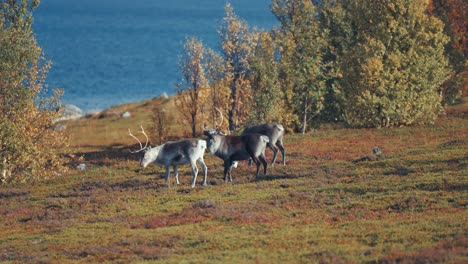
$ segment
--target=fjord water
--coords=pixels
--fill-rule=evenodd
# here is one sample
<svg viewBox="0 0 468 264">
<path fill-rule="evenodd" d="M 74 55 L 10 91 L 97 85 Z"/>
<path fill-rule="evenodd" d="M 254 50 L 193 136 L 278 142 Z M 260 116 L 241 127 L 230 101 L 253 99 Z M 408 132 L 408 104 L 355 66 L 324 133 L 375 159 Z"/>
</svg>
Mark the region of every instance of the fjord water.
<svg viewBox="0 0 468 264">
<path fill-rule="evenodd" d="M 153 98 L 163 93 L 175 94 L 174 85 L 181 77 L 178 65 L 178 57 L 181 52 L 183 43 L 186 37 L 196 36 L 205 46 L 220 51 L 220 42 L 217 31 L 224 15 L 225 0 L 139 0 L 135 1 L 119 0 L 43 0 L 34 13 L 34 22 L 33 27 L 39 44 L 43 49 L 46 59 L 52 61 L 52 67 L 47 78 L 48 88 L 60 88 L 64 90 L 63 103 L 75 105 L 87 111 L 102 109 L 115 105 Z M 255 27 L 268 30 L 278 23 L 270 10 L 271 0 L 231 0 L 235 13 L 249 24 L 250 28 Z"/>
</svg>

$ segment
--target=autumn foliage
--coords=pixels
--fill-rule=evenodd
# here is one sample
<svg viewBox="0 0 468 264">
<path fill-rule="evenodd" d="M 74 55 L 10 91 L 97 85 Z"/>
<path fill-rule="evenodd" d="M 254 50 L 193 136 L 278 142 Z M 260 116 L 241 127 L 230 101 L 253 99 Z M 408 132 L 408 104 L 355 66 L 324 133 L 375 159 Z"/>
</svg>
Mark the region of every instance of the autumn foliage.
<svg viewBox="0 0 468 264">
<path fill-rule="evenodd" d="M 432 124 L 438 115 L 442 113 L 444 105 L 458 99 L 465 84 L 466 26 L 462 15 L 467 5 L 458 1 L 430 1 L 426 0 L 408 1 L 329 0 L 325 1 L 285 0 L 273 0 L 271 6 L 272 11 L 280 24 L 269 32 L 250 30 L 247 24 L 238 17 L 230 4 L 226 5 L 224 17 L 219 28 L 221 47 L 218 57 L 222 62 L 215 80 L 207 76 L 210 97 L 220 101 L 217 107 L 227 116 L 229 130 L 235 130 L 248 124 L 269 121 L 279 121 L 291 128 L 305 133 L 312 124 L 327 121 L 341 121 L 352 127 L 374 127 L 422 124 Z M 214 69 L 207 60 L 201 67 Z M 211 115 L 215 116 L 215 109 L 211 107 Z"/>
<path fill-rule="evenodd" d="M 443 93 L 445 103 L 454 103 L 459 97 L 461 93 L 463 97 L 468 95 L 468 72 L 467 68 L 468 46 L 467 40 L 468 30 L 468 23 L 466 17 L 468 10 L 468 2 L 461 0 L 432 0 L 429 4 L 428 11 L 430 14 L 435 16 L 444 22 L 444 31 L 450 38 L 450 43 L 445 46 L 445 51 L 454 70 L 454 74 L 450 78 L 442 87 L 442 95 Z"/>
<path fill-rule="evenodd" d="M 45 97 L 46 87 L 44 81 L 50 65 L 44 58 L 40 48 L 37 44 L 31 28 L 32 18 L 31 12 L 37 5 L 37 1 L 2 1 L 0 8 L 0 157 L 0 182 L 20 182 L 46 179 L 59 175 L 67 169 L 64 165 L 65 159 L 59 154 L 60 148 L 67 147 L 68 141 L 62 130 L 54 130 L 54 121 L 59 115 L 60 99 L 60 92 L 56 91 L 49 97 Z"/>
</svg>

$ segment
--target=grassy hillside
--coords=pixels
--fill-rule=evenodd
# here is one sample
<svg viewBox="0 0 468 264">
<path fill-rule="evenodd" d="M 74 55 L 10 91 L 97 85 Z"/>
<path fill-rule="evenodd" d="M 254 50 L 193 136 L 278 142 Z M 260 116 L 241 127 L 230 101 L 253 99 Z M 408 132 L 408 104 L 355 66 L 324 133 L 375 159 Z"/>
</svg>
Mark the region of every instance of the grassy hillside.
<svg viewBox="0 0 468 264">
<path fill-rule="evenodd" d="M 0 262 L 141 262 L 145 261 L 167 263 L 350 263 L 389 263 L 402 262 L 435 263 L 468 263 L 467 213 L 468 199 L 467 161 L 468 139 L 467 103 L 453 107 L 432 126 L 388 129 L 321 129 L 306 135 L 286 135 L 287 166 L 277 165 L 269 168 L 269 174 L 254 181 L 254 168 L 243 163 L 233 171 L 234 183 L 222 182 L 222 161 L 206 153 L 209 186 L 202 188 L 200 176 L 194 189 L 188 188 L 191 178 L 188 166 L 182 166 L 180 173 L 181 185 L 168 188 L 163 179 L 164 168 L 152 166 L 140 171 L 137 158 L 126 149 L 135 143 L 127 134 L 127 128 L 138 129 L 140 124 L 150 128 L 152 107 L 162 104 L 175 114 L 172 101 L 155 100 L 116 107 L 98 116 L 66 123 L 72 139 L 71 151 L 77 155 L 76 163 L 84 161 L 89 169 L 82 171 L 74 170 L 68 175 L 45 183 L 0 186 Z M 188 135 L 182 123 L 172 127 L 175 134 Z M 372 156 L 372 149 L 376 145 L 385 153 L 379 160 Z M 124 119 L 119 116 L 124 111 L 131 111 L 132 118 Z"/>
</svg>

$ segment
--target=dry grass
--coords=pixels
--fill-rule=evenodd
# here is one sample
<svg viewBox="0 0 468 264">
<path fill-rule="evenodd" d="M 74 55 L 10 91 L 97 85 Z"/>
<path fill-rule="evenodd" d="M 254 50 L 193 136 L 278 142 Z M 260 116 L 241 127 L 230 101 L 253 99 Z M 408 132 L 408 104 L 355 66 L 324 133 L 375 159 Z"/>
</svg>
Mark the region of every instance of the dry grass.
<svg viewBox="0 0 468 264">
<path fill-rule="evenodd" d="M 287 166 L 277 165 L 269 168 L 269 174 L 254 181 L 254 168 L 243 163 L 233 173 L 234 182 L 226 184 L 222 179 L 222 161 L 206 153 L 209 187 L 201 187 L 199 178 L 195 189 L 190 189 L 190 169 L 186 166 L 181 167 L 181 186 L 167 187 L 162 178 L 163 168 L 152 166 L 143 171 L 138 168 L 138 157 L 129 154 L 127 148 L 135 143 L 127 135 L 127 128 L 138 129 L 139 125 L 150 126 L 151 109 L 160 103 L 171 109 L 172 102 L 156 99 L 114 108 L 101 115 L 66 123 L 74 142 L 71 150 L 88 165 L 88 170 L 73 172 L 50 182 L 0 187 L 0 262 L 106 262 L 221 263 L 363 263 L 464 263 L 468 262 L 466 211 L 468 204 L 467 158 L 468 140 L 467 135 L 466 104 L 452 108 L 432 126 L 389 129 L 320 129 L 304 136 L 290 134 L 286 136 Z M 385 152 L 382 158 L 376 160 L 371 151 L 375 145 Z M 184 125 L 173 123 L 173 130 L 182 136 L 189 132 L 181 129 Z M 122 119 L 119 113 L 130 110 L 132 118 Z"/>
</svg>

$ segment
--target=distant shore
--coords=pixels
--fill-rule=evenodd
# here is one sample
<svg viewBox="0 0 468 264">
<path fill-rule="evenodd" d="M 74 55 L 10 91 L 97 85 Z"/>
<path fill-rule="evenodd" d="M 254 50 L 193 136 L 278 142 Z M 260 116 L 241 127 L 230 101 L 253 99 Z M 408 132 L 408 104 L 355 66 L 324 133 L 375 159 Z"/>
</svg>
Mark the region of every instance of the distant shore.
<svg viewBox="0 0 468 264">
<path fill-rule="evenodd" d="M 125 103 L 121 104 L 113 105 L 105 109 L 85 110 L 73 104 L 63 104 L 63 113 L 61 117 L 54 121 L 57 121 L 55 122 L 79 119 L 90 116 L 98 115 L 105 112 L 112 111 L 113 108 L 118 108 L 123 106 L 137 103 L 155 99 L 168 99 L 170 96 L 164 91 L 160 96 L 139 101 Z M 122 117 L 130 117 L 125 112 L 127 111 L 119 111 L 112 114 L 118 115 L 122 115 Z"/>
</svg>

